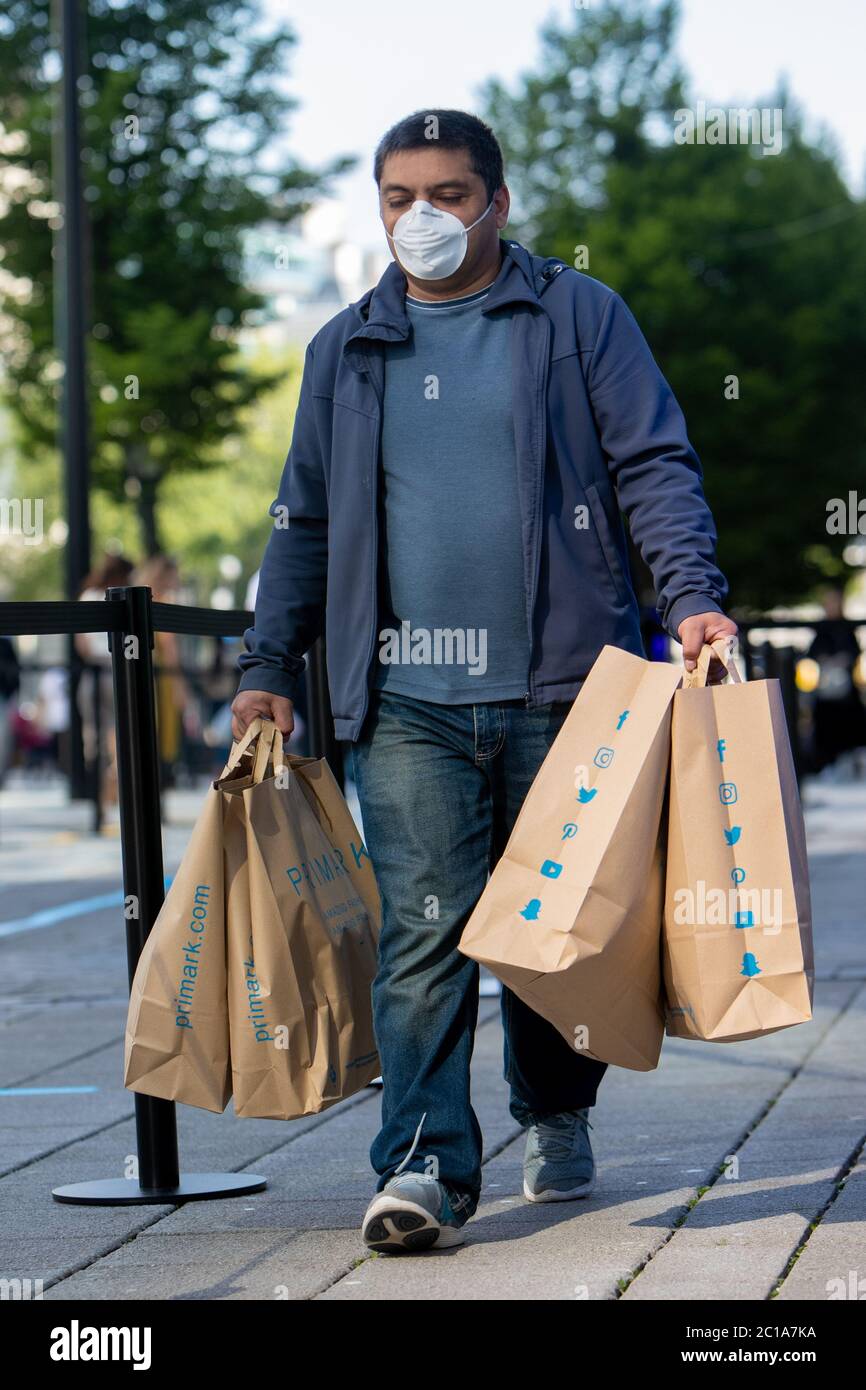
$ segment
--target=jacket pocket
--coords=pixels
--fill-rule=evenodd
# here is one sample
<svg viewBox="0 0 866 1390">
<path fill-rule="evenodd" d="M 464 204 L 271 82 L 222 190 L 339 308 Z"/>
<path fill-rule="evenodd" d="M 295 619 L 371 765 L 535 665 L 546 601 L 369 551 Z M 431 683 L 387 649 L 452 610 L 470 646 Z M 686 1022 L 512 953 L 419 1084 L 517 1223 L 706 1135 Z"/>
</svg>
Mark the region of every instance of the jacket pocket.
<svg viewBox="0 0 866 1390">
<path fill-rule="evenodd" d="M 627 604 L 631 596 L 632 587 L 623 570 L 617 545 L 614 538 L 614 531 L 597 488 L 595 484 L 587 484 L 584 490 L 594 522 L 599 544 L 606 567 L 615 591 L 620 601 Z"/>
</svg>

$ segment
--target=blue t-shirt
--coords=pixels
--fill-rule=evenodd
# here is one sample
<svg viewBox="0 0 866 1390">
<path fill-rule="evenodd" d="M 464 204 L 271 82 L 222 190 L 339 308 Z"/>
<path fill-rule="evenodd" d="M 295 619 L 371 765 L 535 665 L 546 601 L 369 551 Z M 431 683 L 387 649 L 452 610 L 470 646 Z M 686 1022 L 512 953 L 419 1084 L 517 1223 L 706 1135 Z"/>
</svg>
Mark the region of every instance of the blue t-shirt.
<svg viewBox="0 0 866 1390">
<path fill-rule="evenodd" d="M 405 297 L 412 333 L 405 342 L 386 344 L 381 496 L 379 625 L 374 686 L 440 703 L 470 703 L 522 697 L 526 691 L 530 656 L 511 392 L 511 307 L 486 316 L 481 312 L 489 287 L 472 295 L 436 303 Z"/>
</svg>

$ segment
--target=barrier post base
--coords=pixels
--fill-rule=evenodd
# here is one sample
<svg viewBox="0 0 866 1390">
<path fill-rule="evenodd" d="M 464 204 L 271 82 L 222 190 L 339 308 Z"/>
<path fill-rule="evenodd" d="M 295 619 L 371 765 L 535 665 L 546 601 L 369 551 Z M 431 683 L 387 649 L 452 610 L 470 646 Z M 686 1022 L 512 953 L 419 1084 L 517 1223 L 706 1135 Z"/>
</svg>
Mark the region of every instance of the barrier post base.
<svg viewBox="0 0 866 1390">
<path fill-rule="evenodd" d="M 181 1173 L 179 1183 L 175 1186 L 144 1188 L 136 1181 L 120 1178 L 87 1181 L 57 1187 L 52 1190 L 52 1196 L 57 1202 L 90 1205 L 163 1205 L 195 1200 L 203 1200 L 235 1197 L 261 1191 L 267 1186 L 267 1179 L 254 1174 L 236 1173 Z"/>
</svg>

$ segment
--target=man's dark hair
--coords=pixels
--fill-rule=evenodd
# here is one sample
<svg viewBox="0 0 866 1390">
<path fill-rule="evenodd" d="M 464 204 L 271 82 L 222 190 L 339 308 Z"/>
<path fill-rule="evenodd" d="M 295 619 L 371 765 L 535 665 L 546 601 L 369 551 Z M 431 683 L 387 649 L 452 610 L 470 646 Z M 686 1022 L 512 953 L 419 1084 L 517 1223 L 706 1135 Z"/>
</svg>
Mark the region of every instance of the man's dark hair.
<svg viewBox="0 0 866 1390">
<path fill-rule="evenodd" d="M 469 153 L 471 168 L 484 181 L 489 201 L 504 182 L 503 158 L 500 146 L 492 130 L 476 116 L 459 110 L 445 109 L 433 109 L 413 113 L 392 126 L 379 141 L 374 158 L 374 180 L 380 185 L 384 161 L 391 154 L 419 148 L 426 148 L 435 143 L 446 149 L 466 149 Z"/>
</svg>

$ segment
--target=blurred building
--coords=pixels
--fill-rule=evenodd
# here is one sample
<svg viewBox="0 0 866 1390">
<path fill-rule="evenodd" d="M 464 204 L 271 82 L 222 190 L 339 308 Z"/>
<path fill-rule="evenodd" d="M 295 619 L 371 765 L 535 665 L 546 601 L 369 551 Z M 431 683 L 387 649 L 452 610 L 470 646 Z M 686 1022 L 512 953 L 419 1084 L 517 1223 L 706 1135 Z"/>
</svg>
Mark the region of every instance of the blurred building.
<svg viewBox="0 0 866 1390">
<path fill-rule="evenodd" d="M 239 338 L 241 347 L 252 348 L 264 341 L 276 348 L 303 347 L 325 322 L 372 287 L 378 280 L 391 258 L 383 235 L 381 248 L 364 248 L 345 237 L 343 226 L 344 210 L 334 200 L 324 200 L 298 221 L 298 230 L 265 223 L 246 237 L 245 277 L 247 284 L 266 299 L 263 307 L 249 322 Z"/>
</svg>

